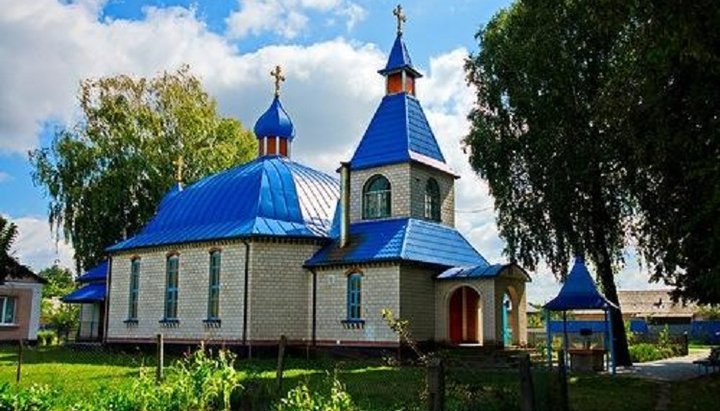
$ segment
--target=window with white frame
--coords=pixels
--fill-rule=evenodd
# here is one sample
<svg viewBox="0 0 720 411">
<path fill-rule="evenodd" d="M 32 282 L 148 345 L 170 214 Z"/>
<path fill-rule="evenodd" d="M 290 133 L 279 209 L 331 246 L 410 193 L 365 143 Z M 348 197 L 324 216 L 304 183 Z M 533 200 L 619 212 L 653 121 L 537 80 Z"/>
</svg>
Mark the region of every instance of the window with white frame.
<svg viewBox="0 0 720 411">
<path fill-rule="evenodd" d="M 0 324 L 14 324 L 15 316 L 15 304 L 16 300 L 15 297 L 5 296 L 0 296 Z"/>
</svg>

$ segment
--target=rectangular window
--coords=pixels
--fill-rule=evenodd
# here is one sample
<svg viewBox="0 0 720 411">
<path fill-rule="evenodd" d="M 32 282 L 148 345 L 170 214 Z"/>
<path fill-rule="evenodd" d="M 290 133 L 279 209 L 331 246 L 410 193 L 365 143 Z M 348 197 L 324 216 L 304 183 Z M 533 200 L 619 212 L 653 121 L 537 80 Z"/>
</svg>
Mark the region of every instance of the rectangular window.
<svg viewBox="0 0 720 411">
<path fill-rule="evenodd" d="M 214 320 L 219 318 L 220 285 L 221 257 L 221 251 L 214 251 L 210 254 L 209 275 L 208 308 L 208 319 Z"/>
<path fill-rule="evenodd" d="M 6 296 L 2 296 L 0 299 L 0 324 L 14 324 L 15 308 L 15 303 L 16 299 L 14 297 Z"/>
<path fill-rule="evenodd" d="M 135 258 L 131 262 L 131 267 L 129 291 L 128 314 L 128 319 L 133 320 L 138 319 L 138 301 L 139 285 L 140 263 L 140 259 Z"/>
<path fill-rule="evenodd" d="M 179 256 L 175 255 L 167 257 L 166 268 L 166 284 L 165 301 L 164 320 L 177 320 L 178 288 Z"/>
<path fill-rule="evenodd" d="M 348 278 L 348 297 L 347 314 L 348 320 L 361 320 L 361 287 L 362 275 L 358 273 L 353 273 Z"/>
</svg>

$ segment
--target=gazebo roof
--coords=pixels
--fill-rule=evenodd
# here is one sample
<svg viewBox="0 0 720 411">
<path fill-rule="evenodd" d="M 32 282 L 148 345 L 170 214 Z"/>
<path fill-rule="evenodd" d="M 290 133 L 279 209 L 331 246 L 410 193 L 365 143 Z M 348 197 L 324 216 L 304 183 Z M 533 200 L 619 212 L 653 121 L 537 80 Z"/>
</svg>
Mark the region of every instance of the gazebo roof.
<svg viewBox="0 0 720 411">
<path fill-rule="evenodd" d="M 610 302 L 598 291 L 594 282 L 586 266 L 582 257 L 576 257 L 574 264 L 569 274 L 558 295 L 544 306 L 545 309 L 552 311 L 565 311 L 579 309 L 605 309 L 616 306 Z"/>
</svg>

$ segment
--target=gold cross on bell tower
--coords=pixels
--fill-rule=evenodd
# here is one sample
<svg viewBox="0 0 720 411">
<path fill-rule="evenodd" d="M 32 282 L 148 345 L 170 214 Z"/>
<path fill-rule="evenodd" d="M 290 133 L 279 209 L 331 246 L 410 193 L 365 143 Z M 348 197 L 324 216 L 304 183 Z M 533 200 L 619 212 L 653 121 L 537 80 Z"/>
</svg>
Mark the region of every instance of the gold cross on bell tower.
<svg viewBox="0 0 720 411">
<path fill-rule="evenodd" d="M 270 75 L 275 78 L 275 95 L 276 97 L 280 95 L 280 90 L 281 82 L 285 81 L 285 77 L 283 76 L 281 66 L 277 65 L 274 70 L 270 72 Z"/>
<path fill-rule="evenodd" d="M 396 8 L 393 10 L 393 14 L 397 19 L 397 31 L 398 35 L 402 34 L 403 30 L 403 23 L 406 22 L 406 17 L 404 13 L 403 12 L 402 7 L 399 3 Z"/>
<path fill-rule="evenodd" d="M 182 155 L 179 155 L 177 159 L 171 163 L 175 166 L 175 173 L 174 177 L 176 182 L 178 183 L 182 183 L 183 179 L 183 175 L 184 167 L 185 164 Z"/>
</svg>

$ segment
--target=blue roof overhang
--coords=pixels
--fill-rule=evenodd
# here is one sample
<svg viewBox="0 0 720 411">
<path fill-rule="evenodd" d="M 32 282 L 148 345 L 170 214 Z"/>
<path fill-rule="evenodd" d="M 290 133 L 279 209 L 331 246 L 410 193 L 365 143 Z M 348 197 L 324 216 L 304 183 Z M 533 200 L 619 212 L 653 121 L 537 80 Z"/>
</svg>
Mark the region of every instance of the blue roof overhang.
<svg viewBox="0 0 720 411">
<path fill-rule="evenodd" d="M 63 297 L 61 300 L 66 303 L 91 303 L 104 301 L 106 297 L 106 283 L 102 282 L 103 283 L 92 283 L 84 286 Z"/>
<path fill-rule="evenodd" d="M 383 220 L 372 220 L 355 223 L 350 226 L 350 239 L 347 247 L 339 248 L 339 240 L 335 239 L 321 249 L 306 262 L 305 266 L 310 268 L 315 267 L 384 262 L 401 262 L 428 265 L 444 268 L 461 265 L 466 266 L 487 264 L 486 260 L 472 247 L 462 235 L 453 228 L 438 223 L 409 218 L 395 218 Z"/>
<path fill-rule="evenodd" d="M 515 268 L 522 274 L 526 282 L 531 282 L 531 278 L 527 272 L 521 267 L 514 263 L 509 263 L 507 264 L 496 264 L 490 265 L 486 264 L 482 264 L 474 266 L 454 267 L 448 269 L 436 277 L 439 280 L 460 280 L 469 279 L 492 278 L 497 277 L 507 270 Z"/>
<path fill-rule="evenodd" d="M 77 278 L 75 282 L 82 283 L 88 283 L 92 282 L 105 281 L 107 276 L 108 267 L 108 263 L 109 262 L 105 261 L 89 270 L 85 273 Z"/>
</svg>

